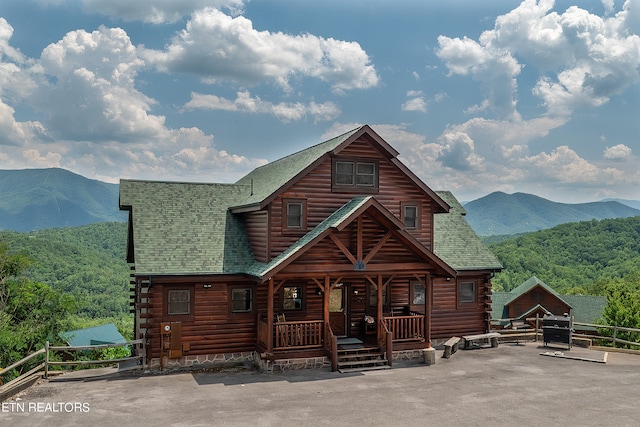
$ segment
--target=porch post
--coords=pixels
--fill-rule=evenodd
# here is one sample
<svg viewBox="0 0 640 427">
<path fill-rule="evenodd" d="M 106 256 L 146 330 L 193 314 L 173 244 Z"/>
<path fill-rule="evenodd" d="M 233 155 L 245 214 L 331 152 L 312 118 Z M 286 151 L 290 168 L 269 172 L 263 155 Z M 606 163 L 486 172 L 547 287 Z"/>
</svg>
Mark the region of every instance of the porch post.
<svg viewBox="0 0 640 427">
<path fill-rule="evenodd" d="M 432 279 L 431 275 L 427 272 L 425 276 L 425 336 L 428 347 L 431 347 L 431 308 L 432 310 L 431 304 L 433 288 Z"/>
<path fill-rule="evenodd" d="M 323 300 L 323 317 L 325 325 L 325 331 L 329 331 L 330 321 L 329 309 L 330 295 L 330 279 L 329 275 L 325 275 L 324 279 Z M 326 340 L 330 337 L 325 337 Z"/>
<path fill-rule="evenodd" d="M 378 323 L 376 328 L 377 332 L 377 341 L 380 342 L 382 336 L 383 330 L 382 332 L 381 324 L 383 316 L 383 281 L 382 276 L 380 273 L 377 277 L 377 321 Z"/>
<path fill-rule="evenodd" d="M 274 311 L 274 281 L 271 277 L 268 282 L 268 287 L 267 310 L 267 323 L 268 327 L 267 332 L 267 353 L 272 355 L 273 351 L 273 345 Z"/>
</svg>

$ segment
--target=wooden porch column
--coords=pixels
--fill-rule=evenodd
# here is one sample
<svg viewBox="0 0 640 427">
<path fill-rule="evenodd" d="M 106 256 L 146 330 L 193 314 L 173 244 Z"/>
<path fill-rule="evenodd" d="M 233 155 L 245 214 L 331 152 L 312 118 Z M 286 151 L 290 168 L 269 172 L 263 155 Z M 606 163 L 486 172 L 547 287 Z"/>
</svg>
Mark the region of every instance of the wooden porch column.
<svg viewBox="0 0 640 427">
<path fill-rule="evenodd" d="M 382 332 L 381 324 L 383 316 L 383 281 L 382 276 L 380 273 L 377 277 L 377 329 L 376 327 L 377 333 L 377 341 L 380 342 L 382 336 L 383 330 Z"/>
<path fill-rule="evenodd" d="M 330 295 L 330 279 L 329 275 L 325 275 L 324 279 L 323 300 L 323 317 L 325 325 L 325 331 L 329 331 L 330 319 L 329 311 Z M 330 337 L 325 337 L 326 340 Z"/>
<path fill-rule="evenodd" d="M 271 277 L 268 282 L 268 288 L 267 311 L 267 323 L 268 327 L 267 334 L 267 353 L 272 355 L 273 351 L 273 344 L 274 336 L 273 338 L 274 312 L 274 281 Z"/>
<path fill-rule="evenodd" d="M 432 277 L 430 273 L 426 273 L 425 278 L 425 336 L 428 347 L 431 347 L 431 313 L 432 309 L 431 305 L 433 288 Z"/>
</svg>

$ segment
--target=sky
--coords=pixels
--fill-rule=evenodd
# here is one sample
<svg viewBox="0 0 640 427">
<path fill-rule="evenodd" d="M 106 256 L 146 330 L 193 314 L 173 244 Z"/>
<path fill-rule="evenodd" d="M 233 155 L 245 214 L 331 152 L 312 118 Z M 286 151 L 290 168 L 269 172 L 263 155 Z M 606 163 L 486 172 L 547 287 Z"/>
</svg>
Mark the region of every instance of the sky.
<svg viewBox="0 0 640 427">
<path fill-rule="evenodd" d="M 526 1 L 328 0 L 2 0 L 0 7 L 0 169 L 63 168 L 92 179 L 116 183 L 122 178 L 200 182 L 233 182 L 256 167 L 367 124 L 399 152 L 400 159 L 434 190 L 451 190 L 460 201 L 471 201 L 495 191 L 531 193 L 558 202 L 577 203 L 613 198 L 640 200 L 640 0 Z"/>
</svg>

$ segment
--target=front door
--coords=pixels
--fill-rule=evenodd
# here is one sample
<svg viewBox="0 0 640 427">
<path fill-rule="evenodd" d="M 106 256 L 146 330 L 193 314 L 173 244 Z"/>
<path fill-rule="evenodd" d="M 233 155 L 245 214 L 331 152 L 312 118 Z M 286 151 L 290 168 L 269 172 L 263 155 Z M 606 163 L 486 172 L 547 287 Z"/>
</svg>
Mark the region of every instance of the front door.
<svg viewBox="0 0 640 427">
<path fill-rule="evenodd" d="M 347 318 L 346 314 L 347 310 L 346 303 L 347 290 L 345 285 L 340 285 L 331 289 L 330 293 L 329 310 L 329 323 L 334 335 L 339 337 L 347 335 Z"/>
</svg>

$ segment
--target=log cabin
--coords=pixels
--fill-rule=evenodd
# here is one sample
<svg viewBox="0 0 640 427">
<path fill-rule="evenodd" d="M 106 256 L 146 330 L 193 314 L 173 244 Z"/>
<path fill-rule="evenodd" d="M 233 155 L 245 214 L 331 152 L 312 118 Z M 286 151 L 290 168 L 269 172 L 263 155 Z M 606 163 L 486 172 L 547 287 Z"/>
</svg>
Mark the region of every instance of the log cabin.
<svg viewBox="0 0 640 427">
<path fill-rule="evenodd" d="M 507 329 L 511 327 L 514 321 L 532 328 L 536 327 L 536 318 L 541 319 L 548 315 L 560 316 L 565 315 L 571 316 L 575 322 L 593 324 L 601 320 L 603 312 L 607 305 L 606 297 L 589 295 L 561 295 L 550 286 L 535 276 L 533 276 L 509 292 L 492 292 L 492 329 Z M 597 331 L 595 327 L 580 325 L 574 325 L 574 331 L 581 333 L 593 334 Z"/>
<path fill-rule="evenodd" d="M 255 169 L 234 184 L 124 180 L 120 182 L 120 209 L 129 211 L 127 257 L 131 267 L 132 310 L 135 314 L 135 336 L 146 340 L 136 351 L 141 352 L 148 367 L 241 361 L 253 362 L 268 370 L 307 367 L 338 367 L 340 350 L 346 348 L 377 348 L 386 365 L 396 358 L 418 357 L 437 342 L 455 335 L 484 333 L 490 330 L 491 298 L 491 277 L 503 267 L 464 220 L 464 209 L 450 191 L 434 192 L 398 159 L 399 153 L 366 124 L 334 138 Z"/>
</svg>

